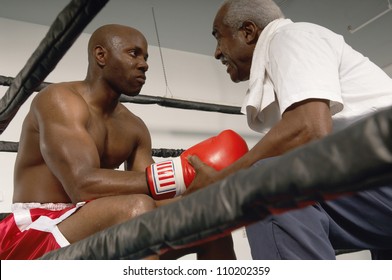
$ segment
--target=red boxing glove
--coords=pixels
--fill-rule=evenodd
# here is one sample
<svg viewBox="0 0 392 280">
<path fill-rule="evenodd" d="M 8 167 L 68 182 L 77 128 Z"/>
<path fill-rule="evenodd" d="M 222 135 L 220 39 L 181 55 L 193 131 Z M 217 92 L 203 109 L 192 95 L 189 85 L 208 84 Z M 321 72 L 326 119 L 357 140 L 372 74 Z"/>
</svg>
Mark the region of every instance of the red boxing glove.
<svg viewBox="0 0 392 280">
<path fill-rule="evenodd" d="M 186 158 L 191 155 L 196 155 L 205 163 L 217 170 L 220 170 L 230 165 L 246 153 L 248 152 L 248 147 L 244 139 L 234 131 L 230 130 L 225 130 L 218 135 L 205 140 L 183 152 L 180 156 L 169 160 L 153 164 L 146 169 L 147 183 L 152 197 L 157 200 L 172 198 L 182 194 L 191 183 L 196 175 L 194 169 Z"/>
</svg>

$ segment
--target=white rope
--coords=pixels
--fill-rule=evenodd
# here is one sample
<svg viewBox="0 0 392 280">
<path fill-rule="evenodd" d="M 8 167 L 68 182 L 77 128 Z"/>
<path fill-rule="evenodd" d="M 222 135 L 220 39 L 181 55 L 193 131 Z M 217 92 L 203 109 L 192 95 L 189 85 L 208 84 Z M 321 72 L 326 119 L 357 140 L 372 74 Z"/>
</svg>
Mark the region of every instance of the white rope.
<svg viewBox="0 0 392 280">
<path fill-rule="evenodd" d="M 158 31 L 156 19 L 154 9 L 152 6 L 152 11 L 154 22 L 155 29 L 156 33 L 157 39 L 160 55 L 163 71 L 166 88 L 165 95 L 166 98 L 169 91 L 170 93 L 170 97 L 173 97 L 173 95 L 169 87 L 167 78 L 166 71 L 164 63 L 163 56 L 161 48 L 160 40 Z"/>
</svg>

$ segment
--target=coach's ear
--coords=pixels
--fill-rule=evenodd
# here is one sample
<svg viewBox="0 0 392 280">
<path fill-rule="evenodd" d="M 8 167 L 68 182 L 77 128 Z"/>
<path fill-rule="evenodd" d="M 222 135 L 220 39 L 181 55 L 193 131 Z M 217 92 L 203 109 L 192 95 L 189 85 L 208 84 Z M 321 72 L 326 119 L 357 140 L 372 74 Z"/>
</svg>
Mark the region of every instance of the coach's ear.
<svg viewBox="0 0 392 280">
<path fill-rule="evenodd" d="M 256 44 L 257 41 L 262 30 L 252 21 L 251 20 L 247 20 L 245 21 L 244 21 L 240 29 L 240 30 L 243 34 L 245 39 L 245 42 L 248 44 Z"/>
</svg>

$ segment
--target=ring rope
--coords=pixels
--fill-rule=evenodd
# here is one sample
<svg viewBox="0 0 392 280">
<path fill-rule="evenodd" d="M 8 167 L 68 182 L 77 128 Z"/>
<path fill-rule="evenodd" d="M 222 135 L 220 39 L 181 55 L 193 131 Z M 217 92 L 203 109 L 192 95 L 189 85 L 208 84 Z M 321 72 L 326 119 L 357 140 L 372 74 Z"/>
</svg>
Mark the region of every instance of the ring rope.
<svg viewBox="0 0 392 280">
<path fill-rule="evenodd" d="M 236 106 L 225 105 L 201 102 L 190 101 L 170 98 L 154 96 L 140 95 L 132 97 L 121 95 L 120 102 L 125 103 L 148 104 L 155 104 L 164 107 L 193 110 L 224 113 L 227 114 L 234 114 L 241 115 L 241 108 Z M 152 150 L 152 155 L 156 157 L 175 157 L 181 154 L 185 150 L 181 149 L 167 149 L 161 148 Z M 9 152 L 17 152 L 18 148 L 18 142 L 4 141 L 0 141 L 0 151 Z M 0 75 L 0 86 L 11 86 L 15 78 Z M 39 91 L 52 83 L 44 82 L 35 87 L 34 91 Z"/>
<path fill-rule="evenodd" d="M 0 151 L 5 152 L 17 152 L 18 150 L 19 143 L 18 142 L 4 141 L 0 141 Z"/>
<path fill-rule="evenodd" d="M 164 158 L 173 157 L 177 157 L 183 153 L 184 149 L 170 149 L 160 148 L 158 149 L 152 149 L 152 156 L 155 157 L 160 157 Z M 0 141 L 0 152 L 17 152 L 18 150 L 19 143 L 18 142 L 4 141 Z"/>
<path fill-rule="evenodd" d="M 19 109 L 21 105 L 25 102 L 35 89 L 50 73 L 80 35 L 84 29 L 105 5 L 109 0 L 72 0 L 58 15 L 45 36 L 11 84 L 7 91 L 0 101 L 0 134 L 4 131 Z"/>
<path fill-rule="evenodd" d="M 173 108 L 194 110 L 232 114 L 242 115 L 241 108 L 237 106 L 225 105 L 211 103 L 190 101 L 186 100 L 170 98 L 156 96 L 142 95 L 135 96 L 131 97 L 125 95 L 121 95 L 120 102 L 126 103 L 149 104 L 154 104 L 159 105 L 163 107 L 169 107 Z M 0 75 L 0 85 L 5 86 L 10 86 L 13 82 L 14 78 Z M 41 90 L 52 83 L 46 82 L 42 82 L 39 86 L 33 90 L 37 92 Z"/>
</svg>

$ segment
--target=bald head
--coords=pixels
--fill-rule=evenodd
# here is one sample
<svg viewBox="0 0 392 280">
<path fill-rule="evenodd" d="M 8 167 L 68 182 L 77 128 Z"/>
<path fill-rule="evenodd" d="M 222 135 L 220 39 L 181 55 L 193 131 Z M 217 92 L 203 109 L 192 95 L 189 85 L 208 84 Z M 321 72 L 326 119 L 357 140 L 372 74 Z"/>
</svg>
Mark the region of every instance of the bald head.
<svg viewBox="0 0 392 280">
<path fill-rule="evenodd" d="M 130 95 L 134 95 L 140 91 L 146 78 L 145 73 L 148 69 L 147 59 L 148 57 L 148 45 L 145 37 L 141 32 L 131 27 L 117 24 L 110 24 L 99 27 L 91 36 L 88 45 L 88 59 L 89 63 L 86 81 L 96 84 L 98 83 L 105 84 L 113 89 L 113 91 Z"/>
<path fill-rule="evenodd" d="M 109 24 L 100 27 L 94 31 L 89 40 L 88 49 L 89 63 L 91 63 L 94 56 L 94 50 L 96 46 L 101 46 L 107 49 L 114 49 L 118 48 L 121 43 L 125 38 L 134 37 L 140 37 L 144 40 L 146 40 L 144 36 L 141 32 L 134 28 L 128 26 L 116 24 Z"/>
</svg>

